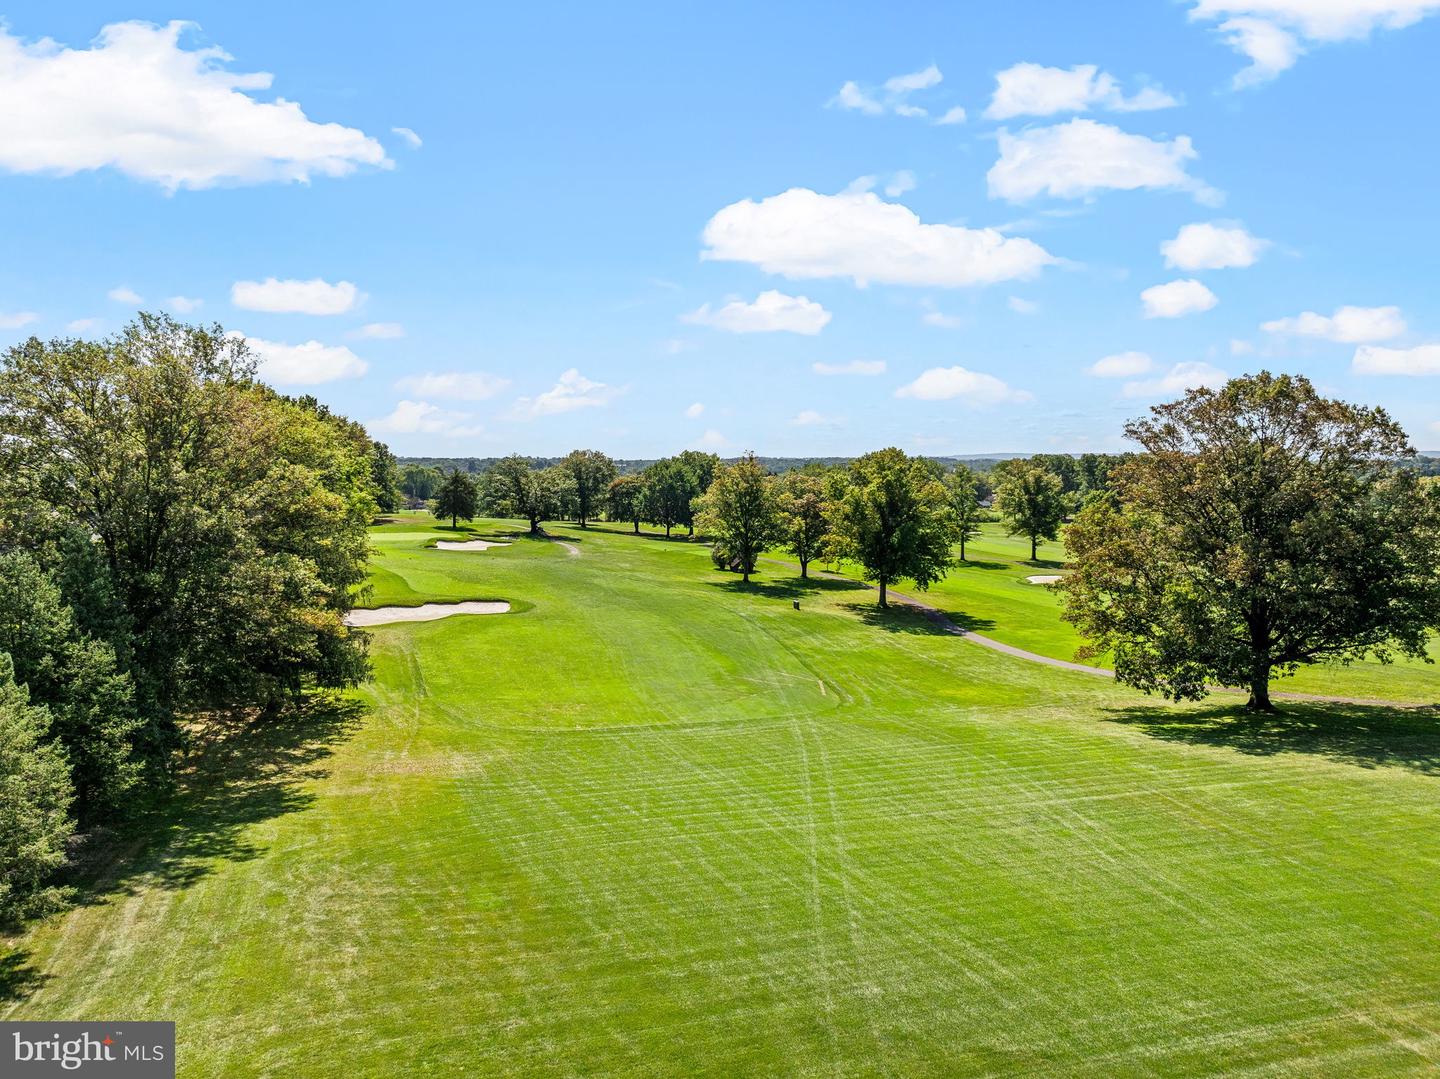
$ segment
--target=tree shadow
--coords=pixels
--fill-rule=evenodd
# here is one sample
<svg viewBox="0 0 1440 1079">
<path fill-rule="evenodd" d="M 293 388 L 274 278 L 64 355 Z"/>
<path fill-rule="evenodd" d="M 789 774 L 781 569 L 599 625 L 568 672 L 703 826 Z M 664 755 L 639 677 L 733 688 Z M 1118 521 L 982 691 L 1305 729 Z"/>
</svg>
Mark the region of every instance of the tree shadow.
<svg viewBox="0 0 1440 1079">
<path fill-rule="evenodd" d="M 171 797 L 127 826 L 122 833 L 94 833 L 80 846 L 63 882 L 73 888 L 77 904 L 98 904 L 118 895 L 130 895 L 145 887 L 185 889 L 209 873 L 217 861 L 243 861 L 259 856 L 263 850 L 243 834 L 252 825 L 307 808 L 315 799 L 307 784 L 329 775 L 319 764 L 356 730 L 367 709 L 359 701 L 330 695 L 313 695 L 272 718 L 254 713 L 210 716 L 196 732 L 178 773 L 176 791 Z"/>
<path fill-rule="evenodd" d="M 947 616 L 938 611 L 930 611 L 908 604 L 891 600 L 889 607 L 881 608 L 877 600 L 870 602 L 855 602 L 841 605 L 856 615 L 864 624 L 890 632 L 923 635 L 954 635 L 954 631 L 945 621 Z"/>
<path fill-rule="evenodd" d="M 966 631 L 970 632 L 985 633 L 995 628 L 997 624 L 994 619 L 971 615 L 963 611 L 947 608 L 940 608 L 943 616 Z"/>
<path fill-rule="evenodd" d="M 16 948 L 0 957 L 0 1003 L 10 1003 L 26 999 L 51 977 L 35 969 L 30 962 L 30 953 L 24 949 Z"/>
<path fill-rule="evenodd" d="M 1299 752 L 1363 768 L 1398 767 L 1428 775 L 1440 775 L 1440 706 L 1394 707 L 1340 703 L 1280 701 L 1281 712 L 1272 714 L 1250 713 L 1237 703 L 1190 709 L 1153 705 L 1139 705 L 1107 710 L 1109 721 L 1130 726 L 1158 739 L 1189 744 L 1219 746 L 1260 757 Z"/>
<path fill-rule="evenodd" d="M 1002 570 L 1010 568 L 1012 564 L 1007 562 L 970 559 L 962 561 L 957 560 L 954 569 Z"/>
<path fill-rule="evenodd" d="M 610 526 L 592 523 L 582 530 L 577 526 L 567 526 L 567 532 L 584 534 L 590 532 L 621 536 L 632 539 L 639 539 L 663 542 L 697 542 L 695 538 L 687 534 L 683 526 L 678 527 L 672 535 L 668 536 L 662 532 L 642 531 L 636 533 L 630 527 Z"/>
<path fill-rule="evenodd" d="M 790 600 L 823 593 L 862 590 L 866 586 L 856 581 L 814 577 L 807 578 L 793 577 L 767 580 L 753 579 L 747 583 L 740 579 L 738 575 L 730 575 L 726 578 L 707 581 L 710 586 L 736 594 L 757 595 L 769 598 Z"/>
<path fill-rule="evenodd" d="M 1033 560 L 1029 559 L 1020 560 L 1015 564 L 1027 567 L 1032 567 L 1046 569 L 1064 569 L 1067 564 L 1064 560 L 1038 558 Z"/>
</svg>

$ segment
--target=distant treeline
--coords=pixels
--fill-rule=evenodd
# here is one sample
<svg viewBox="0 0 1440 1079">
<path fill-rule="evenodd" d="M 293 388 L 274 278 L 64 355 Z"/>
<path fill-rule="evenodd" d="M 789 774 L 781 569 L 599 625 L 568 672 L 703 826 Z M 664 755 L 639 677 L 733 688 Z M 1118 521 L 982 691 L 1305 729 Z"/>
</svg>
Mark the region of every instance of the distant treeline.
<svg viewBox="0 0 1440 1079">
<path fill-rule="evenodd" d="M 435 469 L 443 473 L 459 470 L 475 476 L 487 472 L 503 459 L 498 457 L 438 457 L 400 456 L 395 459 L 402 468 L 413 465 Z M 812 466 L 845 467 L 856 457 L 778 457 L 756 456 L 755 461 L 769 473 L 779 474 Z M 937 456 L 923 458 L 947 467 L 962 462 L 977 471 L 988 471 L 1002 461 L 1027 459 L 1035 455 L 1027 453 Z M 612 459 L 620 475 L 640 473 L 661 459 L 618 459 Z M 524 460 L 534 468 L 541 469 L 563 464 L 565 457 L 523 456 Z M 741 460 L 740 456 L 721 458 L 722 463 L 734 464 Z"/>
</svg>

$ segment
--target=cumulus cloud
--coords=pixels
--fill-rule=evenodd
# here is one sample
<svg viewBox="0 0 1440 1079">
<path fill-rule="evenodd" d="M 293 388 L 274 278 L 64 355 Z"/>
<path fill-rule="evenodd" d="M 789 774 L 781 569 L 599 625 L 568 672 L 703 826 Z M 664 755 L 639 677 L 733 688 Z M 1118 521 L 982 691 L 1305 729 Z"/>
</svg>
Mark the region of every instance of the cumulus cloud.
<svg viewBox="0 0 1440 1079">
<path fill-rule="evenodd" d="M 1147 373 L 1153 368 L 1153 360 L 1147 353 L 1136 351 L 1127 351 L 1106 356 L 1097 361 L 1086 369 L 1086 373 L 1092 376 L 1105 378 L 1122 377 L 1133 377 Z"/>
<path fill-rule="evenodd" d="M 1140 295 L 1146 318 L 1173 318 L 1206 311 L 1216 306 L 1218 299 L 1212 291 L 1196 279 L 1181 279 L 1164 284 L 1153 286 L 1142 291 Z"/>
<path fill-rule="evenodd" d="M 192 312 L 203 305 L 203 300 L 180 295 L 169 297 L 164 301 L 167 309 L 183 314 Z"/>
<path fill-rule="evenodd" d="M 953 106 L 935 120 L 935 124 L 943 126 L 956 125 L 965 123 L 967 119 L 967 114 L 965 109 L 961 106 Z"/>
<path fill-rule="evenodd" d="M 1179 395 L 1190 389 L 1203 387 L 1216 388 L 1224 385 L 1229 377 L 1225 372 L 1207 363 L 1199 362 L 1176 363 L 1165 375 L 1155 379 L 1127 382 L 1122 388 L 1123 397 L 1132 398 L 1149 398 Z"/>
<path fill-rule="evenodd" d="M 963 317 L 951 315 L 938 311 L 931 310 L 922 315 L 922 322 L 927 325 L 947 329 L 957 329 L 962 327 L 967 323 Z"/>
<path fill-rule="evenodd" d="M 1038 313 L 1040 306 L 1037 302 L 1029 300 L 1016 296 L 1010 296 L 1007 301 L 1007 305 L 1012 312 L 1023 315 L 1032 315 Z"/>
<path fill-rule="evenodd" d="M 731 446 L 730 440 L 719 431 L 713 428 L 707 430 L 687 448 L 709 451 L 720 451 Z"/>
<path fill-rule="evenodd" d="M 1049 67 L 1033 63 L 1019 63 L 997 74 L 995 91 L 985 114 L 990 119 L 1001 120 L 1021 116 L 1047 116 L 1065 112 L 1080 112 L 1096 109 L 1124 112 L 1154 110 L 1178 105 L 1177 99 L 1158 87 L 1142 87 L 1133 96 L 1127 97 L 1114 77 L 1092 65 L 1078 65 L 1069 69 Z"/>
<path fill-rule="evenodd" d="M 25 312 L 0 313 L 0 329 L 18 329 L 38 320 L 39 316 L 36 312 Z"/>
<path fill-rule="evenodd" d="M 419 398 L 439 398 L 449 400 L 476 401 L 490 399 L 511 384 L 508 379 L 482 372 L 449 372 L 437 373 L 427 372 L 422 374 L 402 377 L 395 384 L 395 388 Z"/>
<path fill-rule="evenodd" d="M 989 374 L 970 371 L 960 365 L 946 368 L 932 368 L 925 371 L 916 379 L 894 391 L 896 397 L 932 401 L 957 399 L 973 407 L 991 406 L 1006 403 L 1023 403 L 1034 399 L 1029 392 L 1012 389 L 1003 381 Z"/>
<path fill-rule="evenodd" d="M 107 298 L 113 301 L 128 304 L 138 305 L 144 303 L 143 298 L 127 286 L 119 286 L 107 291 Z"/>
<path fill-rule="evenodd" d="M 907 117 L 925 117 L 929 110 L 910 102 L 912 94 L 933 88 L 944 79 L 937 66 L 931 64 L 925 69 L 888 78 L 880 87 L 865 87 L 853 80 L 845 82 L 829 102 L 829 106 L 860 112 L 866 115 L 878 116 L 890 113 Z"/>
<path fill-rule="evenodd" d="M 682 321 L 735 333 L 790 332 L 805 335 L 817 335 L 833 317 L 822 305 L 803 296 L 793 297 L 772 289 L 759 294 L 755 301 L 749 303 L 736 299 L 715 310 L 707 303 L 696 310 L 680 317 Z"/>
<path fill-rule="evenodd" d="M 450 437 L 472 437 L 481 433 L 483 428 L 472 423 L 473 417 L 470 413 L 446 410 L 426 401 L 401 400 L 389 415 L 372 421 L 367 425 L 371 431 L 389 434 L 426 434 Z"/>
<path fill-rule="evenodd" d="M 1216 28 L 1233 48 L 1252 63 L 1235 76 L 1235 86 L 1241 87 L 1266 81 L 1293 65 L 1306 46 L 1367 38 L 1376 29 L 1400 29 L 1440 11 L 1440 0 L 1197 0 L 1190 12 L 1191 18 L 1219 23 Z"/>
<path fill-rule="evenodd" d="M 417 133 L 408 127 L 399 126 L 391 128 L 392 133 L 400 137 L 413 149 L 418 149 L 423 145 L 423 141 Z"/>
<path fill-rule="evenodd" d="M 1220 199 L 1220 194 L 1186 172 L 1187 163 L 1198 156 L 1189 138 L 1183 135 L 1167 141 L 1129 133 L 1094 120 L 1078 118 L 1062 124 L 1026 129 L 1015 135 L 1003 129 L 997 133 L 1001 156 L 987 173 L 989 195 L 1019 203 L 1043 194 L 1058 198 L 1086 198 L 1104 190 L 1168 189 L 1188 192 L 1203 203 L 1212 204 Z"/>
<path fill-rule="evenodd" d="M 886 361 L 880 360 L 871 361 L 861 360 L 855 360 L 850 362 L 836 364 L 832 363 L 816 362 L 812 364 L 812 370 L 817 374 L 828 376 L 876 376 L 884 374 L 887 369 Z"/>
<path fill-rule="evenodd" d="M 684 410 L 685 417 L 691 419 L 697 419 L 701 417 L 705 410 L 705 405 L 700 402 L 693 403 Z"/>
<path fill-rule="evenodd" d="M 1428 344 L 1406 349 L 1381 347 L 1372 345 L 1361 345 L 1356 351 L 1352 360 L 1352 370 L 1359 374 L 1415 376 L 1429 376 L 1440 375 L 1440 344 Z"/>
<path fill-rule="evenodd" d="M 804 409 L 797 413 L 790 422 L 795 426 L 839 426 L 843 421 L 838 417 L 828 416 L 812 409 Z"/>
<path fill-rule="evenodd" d="M 314 176 L 343 176 L 362 166 L 386 167 L 391 163 L 379 143 L 355 128 L 311 121 L 297 103 L 281 98 L 260 102 L 250 92 L 270 89 L 271 74 L 233 72 L 224 67 L 232 58 L 219 47 L 186 49 L 179 40 L 190 24 L 174 20 L 163 27 L 139 21 L 106 25 L 87 49 L 70 48 L 48 39 L 28 43 L 0 28 L 0 137 L 0 166 L 13 172 L 67 174 L 112 167 L 138 180 L 156 183 L 172 192 L 180 188 L 202 189 L 223 183 L 307 182 Z"/>
<path fill-rule="evenodd" d="M 352 332 L 351 336 L 370 339 L 396 339 L 405 337 L 404 326 L 396 322 L 376 322 L 365 324 Z"/>
<path fill-rule="evenodd" d="M 1191 271 L 1205 269 L 1241 268 L 1253 265 L 1270 243 L 1252 235 L 1242 226 L 1233 222 L 1190 223 L 1182 227 L 1174 238 L 1161 243 L 1160 249 L 1167 266 Z"/>
<path fill-rule="evenodd" d="M 293 345 L 246 336 L 245 341 L 259 361 L 258 377 L 269 383 L 288 386 L 315 385 L 364 376 L 369 367 L 367 363 L 345 346 L 329 346 L 313 340 Z"/>
<path fill-rule="evenodd" d="M 917 180 L 914 173 L 909 170 L 899 170 L 891 176 L 884 188 L 885 195 L 892 198 L 898 197 L 914 189 L 917 185 Z"/>
<path fill-rule="evenodd" d="M 1397 306 L 1363 307 L 1346 305 L 1340 307 L 1329 317 L 1307 310 L 1297 316 L 1278 319 L 1263 323 L 1260 329 L 1272 333 L 1315 337 L 1337 342 L 1354 344 L 1392 339 L 1406 331 L 1407 324 Z"/>
<path fill-rule="evenodd" d="M 516 403 L 515 414 L 522 418 L 534 418 L 564 413 L 585 408 L 602 407 L 609 404 L 620 391 L 603 383 L 587 379 L 575 367 L 561 373 L 555 386 L 534 398 L 522 397 Z"/>
<path fill-rule="evenodd" d="M 92 329 L 99 324 L 100 319 L 92 317 L 84 317 L 73 320 L 66 324 L 65 329 L 67 333 L 77 334 L 86 332 Z"/>
<path fill-rule="evenodd" d="M 757 201 L 747 199 L 722 208 L 705 226 L 703 259 L 746 262 L 793 279 L 848 277 L 862 287 L 870 282 L 926 286 L 957 287 L 1032 277 L 1056 259 L 1032 240 L 1006 236 L 996 230 L 924 223 L 904 205 L 886 202 L 869 191 L 823 195 L 809 189 L 797 188 Z"/>
<path fill-rule="evenodd" d="M 275 313 L 300 313 L 314 315 L 338 315 L 350 311 L 362 297 L 355 285 L 347 281 L 331 284 L 319 278 L 307 280 L 281 280 L 271 277 L 262 282 L 240 281 L 232 285 L 231 300 L 236 308 Z"/>
</svg>

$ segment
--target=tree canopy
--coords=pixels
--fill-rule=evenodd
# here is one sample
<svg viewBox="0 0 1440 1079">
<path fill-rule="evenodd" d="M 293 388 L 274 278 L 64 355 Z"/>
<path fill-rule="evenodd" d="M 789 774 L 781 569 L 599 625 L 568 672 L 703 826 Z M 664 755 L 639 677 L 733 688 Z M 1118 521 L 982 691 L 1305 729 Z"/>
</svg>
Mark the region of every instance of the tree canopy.
<svg viewBox="0 0 1440 1079">
<path fill-rule="evenodd" d="M 1057 538 L 1067 510 L 1062 480 L 1050 470 L 1038 465 L 1023 463 L 1006 472 L 997 490 L 996 505 L 1011 535 L 1022 535 L 1029 539 L 1031 546 L 1030 561 L 1036 560 L 1039 539 L 1052 540 Z"/>
<path fill-rule="evenodd" d="M 601 512 L 605 496 L 612 481 L 616 478 L 617 469 L 614 461 L 602 452 L 594 450 L 574 450 L 563 460 L 562 467 L 568 475 L 574 490 L 574 506 L 576 519 L 581 528 L 587 527 L 588 521 Z"/>
<path fill-rule="evenodd" d="M 472 520 L 478 515 L 478 497 L 476 484 L 467 473 L 456 470 L 444 476 L 435 494 L 432 512 L 439 519 L 451 519 L 452 528 L 458 527 L 458 519 Z"/>
<path fill-rule="evenodd" d="M 1126 434 L 1146 450 L 1113 470 L 1114 494 L 1089 504 L 1066 533 L 1073 569 L 1064 582 L 1065 616 L 1091 641 L 1081 654 L 1112 653 L 1118 681 L 1179 699 L 1203 697 L 1209 683 L 1248 688 L 1252 709 L 1270 710 L 1269 682 L 1303 664 L 1400 655 L 1424 657 L 1429 635 L 1440 623 L 1440 497 L 1401 464 L 1415 457 L 1403 431 L 1384 411 L 1323 398 L 1304 377 L 1265 374 L 1232 380 L 1220 390 L 1198 389 L 1126 426 Z"/>
<path fill-rule="evenodd" d="M 963 464 L 959 464 L 944 478 L 956 527 L 956 537 L 960 547 L 959 559 L 966 562 L 966 542 L 979 533 L 982 516 L 982 511 L 978 501 L 978 480 L 969 467 Z"/>
<path fill-rule="evenodd" d="M 715 473 L 707 491 L 699 500 L 700 511 L 697 521 L 702 530 L 713 538 L 716 549 L 737 567 L 747 584 L 761 553 L 784 537 L 784 528 L 775 481 L 758 462 L 752 452 L 731 465 L 721 465 Z"/>
<path fill-rule="evenodd" d="M 831 537 L 831 506 L 826 479 L 823 475 L 800 471 L 792 471 L 780 477 L 778 494 L 784 545 L 800 564 L 802 578 L 808 577 L 808 566 L 815 558 L 820 557 Z"/>
</svg>

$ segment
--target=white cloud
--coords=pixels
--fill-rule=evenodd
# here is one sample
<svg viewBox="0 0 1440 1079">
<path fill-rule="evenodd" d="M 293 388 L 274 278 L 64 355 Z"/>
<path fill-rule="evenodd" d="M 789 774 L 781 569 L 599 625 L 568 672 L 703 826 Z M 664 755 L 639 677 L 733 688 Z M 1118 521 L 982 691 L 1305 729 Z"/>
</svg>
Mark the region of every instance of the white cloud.
<svg viewBox="0 0 1440 1079">
<path fill-rule="evenodd" d="M 773 289 L 759 294 L 752 304 L 735 299 L 716 311 L 707 303 L 694 311 L 681 316 L 681 321 L 736 333 L 775 332 L 790 332 L 805 335 L 817 335 L 833 317 L 822 305 L 803 296 L 793 297 Z"/>
<path fill-rule="evenodd" d="M 367 425 L 372 432 L 392 434 L 427 434 L 451 437 L 470 437 L 480 434 L 484 428 L 470 423 L 473 417 L 470 413 L 449 411 L 424 401 L 401 400 L 389 415 L 371 422 Z"/>
<path fill-rule="evenodd" d="M 845 82 L 827 105 L 875 116 L 889 113 L 914 118 L 928 116 L 928 110 L 909 101 L 912 94 L 933 88 L 943 80 L 943 75 L 936 65 L 932 64 L 925 69 L 888 78 L 880 87 L 864 87 L 852 80 Z M 941 122 L 954 123 L 960 121 L 942 118 Z M 952 109 L 946 114 L 947 118 L 958 110 Z M 963 109 L 959 109 L 960 119 L 963 120 Z"/>
<path fill-rule="evenodd" d="M 699 347 L 695 342 L 680 338 L 671 338 L 661 342 L 660 349 L 668 355 L 678 355 L 682 353 L 695 350 Z"/>
<path fill-rule="evenodd" d="M 73 320 L 66 324 L 65 329 L 67 333 L 77 334 L 86 332 L 99 324 L 100 319 L 92 317 L 86 317 Z"/>
<path fill-rule="evenodd" d="M 190 313 L 203 305 L 204 300 L 177 295 L 164 300 L 165 305 L 168 309 L 183 314 Z"/>
<path fill-rule="evenodd" d="M 1147 353 L 1136 351 L 1127 351 L 1106 356 L 1097 361 L 1086 369 L 1086 373 L 1092 376 L 1105 378 L 1122 377 L 1132 377 L 1147 373 L 1153 368 L 1153 360 Z"/>
<path fill-rule="evenodd" d="M 1007 305 L 1012 312 L 1024 315 L 1032 315 L 1038 313 L 1040 308 L 1039 303 L 1016 296 L 1010 296 L 1007 301 Z"/>
<path fill-rule="evenodd" d="M 606 406 L 619 392 L 616 388 L 586 378 L 574 367 L 561 374 L 555 386 L 534 398 L 522 397 L 516 403 L 514 413 L 521 418 L 533 418 L 564 413 L 585 408 Z"/>
<path fill-rule="evenodd" d="M 0 313 L 0 329 L 17 329 L 34 322 L 38 320 L 39 316 L 36 312 L 17 312 L 13 313 Z"/>
<path fill-rule="evenodd" d="M 275 313 L 300 313 L 314 315 L 338 315 L 350 311 L 363 296 L 351 282 L 341 281 L 333 285 L 319 278 L 304 281 L 291 279 L 281 280 L 271 277 L 262 282 L 240 281 L 232 285 L 231 300 L 236 308 Z"/>
<path fill-rule="evenodd" d="M 966 325 L 966 321 L 963 317 L 950 315 L 937 311 L 932 310 L 925 313 L 922 317 L 922 322 L 927 325 L 947 329 L 958 329 Z"/>
<path fill-rule="evenodd" d="M 924 223 L 904 205 L 885 202 L 871 191 L 826 195 L 797 187 L 757 202 L 747 199 L 722 208 L 704 227 L 705 259 L 746 262 L 794 279 L 849 277 L 862 286 L 871 282 L 928 286 L 957 287 L 1030 277 L 1057 260 L 1038 244 L 1024 238 L 1006 236 L 996 230 Z"/>
<path fill-rule="evenodd" d="M 705 410 L 705 405 L 700 402 L 693 403 L 684 410 L 685 417 L 691 419 L 697 419 L 701 417 Z"/>
<path fill-rule="evenodd" d="M 423 141 L 419 135 L 411 129 L 407 127 L 391 127 L 392 133 L 400 137 L 413 149 L 418 149 L 423 145 Z"/>
<path fill-rule="evenodd" d="M 1242 339 L 1236 339 L 1232 338 L 1229 343 L 1229 351 L 1233 356 L 1251 355 L 1257 350 L 1253 343 Z"/>
<path fill-rule="evenodd" d="M 958 399 L 973 407 L 987 406 L 1005 403 L 1023 403 L 1034 399 L 1027 391 L 1012 390 L 1005 382 L 988 374 L 970 371 L 960 365 L 946 368 L 932 368 L 925 371 L 914 381 L 895 390 L 895 397 L 932 401 Z"/>
<path fill-rule="evenodd" d="M 1363 307 L 1346 305 L 1340 307 L 1329 317 L 1307 310 L 1297 316 L 1269 321 L 1262 324 L 1261 329 L 1267 332 L 1316 337 L 1343 343 L 1358 343 L 1388 340 L 1404 333 L 1408 326 L 1397 306 Z"/>
<path fill-rule="evenodd" d="M 718 451 L 728 448 L 731 444 L 730 440 L 717 430 L 712 428 L 705 431 L 698 439 L 693 442 L 689 448 L 710 451 Z"/>
<path fill-rule="evenodd" d="M 1205 269 L 1240 268 L 1251 266 L 1269 245 L 1269 241 L 1258 238 L 1248 233 L 1243 226 L 1233 222 L 1191 223 L 1182 227 L 1174 238 L 1161 243 L 1160 248 L 1167 266 L 1191 271 Z"/>
<path fill-rule="evenodd" d="M 950 108 L 935 121 L 935 124 L 945 126 L 962 124 L 966 122 L 967 118 L 966 110 L 961 106 L 956 105 Z"/>
<path fill-rule="evenodd" d="M 450 400 L 478 401 L 491 398 L 510 385 L 510 380 L 483 372 L 453 372 L 437 373 L 428 372 L 421 374 L 403 377 L 395 383 L 395 388 L 419 398 L 438 398 Z"/>
<path fill-rule="evenodd" d="M 376 322 L 362 325 L 359 329 L 352 332 L 351 336 L 370 339 L 396 339 L 405 337 L 405 331 L 403 325 L 396 322 Z"/>
<path fill-rule="evenodd" d="M 1225 372 L 1209 364 L 1201 362 L 1176 363 L 1166 374 L 1157 379 L 1127 382 L 1122 388 L 1123 397 L 1132 398 L 1148 398 L 1179 395 L 1187 390 L 1202 387 L 1219 388 L 1229 379 Z"/>
<path fill-rule="evenodd" d="M 119 286 L 107 291 L 107 298 L 113 301 L 128 304 L 138 305 L 144 302 L 141 296 L 127 286 Z"/>
<path fill-rule="evenodd" d="M 885 195 L 892 198 L 898 197 L 914 189 L 917 185 L 915 174 L 909 170 L 900 170 L 893 174 L 884 189 Z"/>
<path fill-rule="evenodd" d="M 259 361 L 259 377 L 265 381 L 277 385 L 315 385 L 364 376 L 369 365 L 345 346 L 328 346 L 314 340 L 294 345 L 246 336 L 244 340 Z"/>
<path fill-rule="evenodd" d="M 1218 300 L 1214 293 L 1202 283 L 1194 279 L 1183 279 L 1147 288 L 1140 293 L 1145 318 L 1173 318 L 1206 311 L 1216 306 Z"/>
<path fill-rule="evenodd" d="M 1086 198 L 1102 190 L 1171 189 L 1191 192 L 1200 202 L 1214 202 L 1219 194 L 1186 172 L 1186 163 L 1197 156 L 1188 136 L 1178 136 L 1167 142 L 1125 132 L 1115 127 L 1087 119 L 1075 119 L 1055 126 L 1032 128 L 1015 135 L 1003 129 L 997 133 L 1001 155 L 987 174 L 990 195 L 1018 203 L 1043 194 L 1058 198 Z"/>
<path fill-rule="evenodd" d="M 1265 81 L 1292 66 L 1307 44 L 1320 44 L 1367 38 L 1373 30 L 1404 28 L 1440 10 L 1440 0 L 1196 0 L 1190 14 L 1193 19 L 1219 21 L 1218 30 L 1232 47 L 1250 60 L 1252 65 L 1235 75 L 1235 86 L 1245 86 Z"/>
<path fill-rule="evenodd" d="M 843 422 L 840 418 L 828 416 L 812 409 L 803 409 L 790 421 L 793 426 L 837 426 Z"/>
<path fill-rule="evenodd" d="M 1440 344 L 1428 344 L 1406 349 L 1389 348 L 1371 345 L 1362 345 L 1356 350 L 1352 362 L 1352 370 L 1359 374 L 1417 376 L 1427 376 L 1440 375 Z"/>
<path fill-rule="evenodd" d="M 1171 107 L 1179 103 L 1173 96 L 1156 87 L 1143 87 L 1132 97 L 1126 98 L 1116 78 L 1092 65 L 1078 65 L 1068 69 L 1049 67 L 1033 63 L 1019 63 L 997 74 L 995 92 L 985 114 L 990 119 L 1002 120 L 1018 116 L 1048 116 L 1063 112 L 1082 112 L 1093 108 L 1114 111 L 1144 111 Z"/>
<path fill-rule="evenodd" d="M 156 183 L 169 190 L 207 188 L 221 183 L 308 182 L 312 176 L 343 176 L 363 165 L 385 167 L 391 164 L 380 144 L 357 129 L 309 120 L 298 104 L 278 96 L 272 101 L 258 101 L 249 92 L 269 90 L 273 77 L 266 73 L 238 73 L 224 68 L 231 57 L 218 47 L 184 49 L 178 39 L 191 24 L 175 20 L 162 27 L 138 21 L 106 25 L 88 49 L 68 48 L 48 39 L 27 43 L 0 28 L 0 128 L 0 167 L 19 173 L 71 174 L 111 167 L 139 180 Z"/>
<path fill-rule="evenodd" d="M 886 361 L 881 360 L 871 361 L 855 360 L 846 363 L 836 364 L 821 362 L 812 363 L 812 370 L 817 374 L 828 376 L 876 376 L 884 374 L 887 369 Z"/>
</svg>

